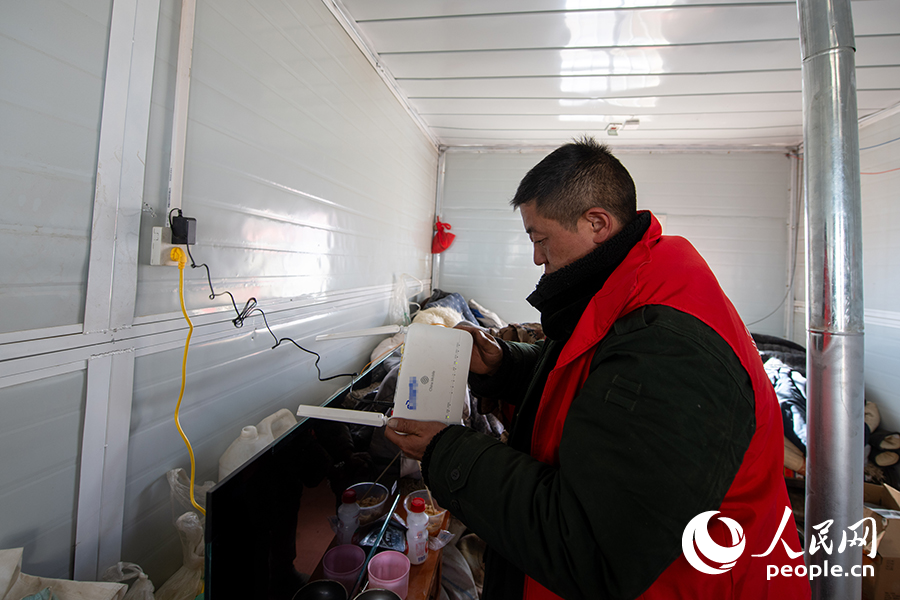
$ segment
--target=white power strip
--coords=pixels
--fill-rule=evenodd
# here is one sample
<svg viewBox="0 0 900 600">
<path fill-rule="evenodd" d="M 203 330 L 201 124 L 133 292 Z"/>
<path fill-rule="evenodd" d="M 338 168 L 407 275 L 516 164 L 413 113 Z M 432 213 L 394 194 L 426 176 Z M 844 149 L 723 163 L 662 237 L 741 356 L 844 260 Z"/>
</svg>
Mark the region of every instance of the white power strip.
<svg viewBox="0 0 900 600">
<path fill-rule="evenodd" d="M 155 266 L 178 266 L 178 263 L 170 259 L 170 253 L 171 249 L 178 247 L 185 249 L 185 246 L 175 245 L 171 243 L 171 234 L 172 230 L 168 227 L 152 227 L 150 265 Z"/>
</svg>

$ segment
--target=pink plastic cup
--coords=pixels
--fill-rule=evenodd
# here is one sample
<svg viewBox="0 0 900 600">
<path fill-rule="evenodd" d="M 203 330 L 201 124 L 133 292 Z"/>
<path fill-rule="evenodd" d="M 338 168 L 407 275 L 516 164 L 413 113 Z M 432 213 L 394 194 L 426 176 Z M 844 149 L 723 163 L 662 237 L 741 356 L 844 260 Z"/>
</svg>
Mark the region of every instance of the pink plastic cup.
<svg viewBox="0 0 900 600">
<path fill-rule="evenodd" d="M 351 544 L 345 544 L 334 547 L 324 555 L 322 565 L 326 578 L 337 581 L 343 585 L 349 596 L 352 592 L 366 557 L 365 551 L 361 547 Z"/>
<path fill-rule="evenodd" d="M 404 554 L 394 551 L 383 551 L 372 558 L 368 565 L 369 588 L 378 588 L 390 590 L 400 596 L 401 600 L 405 600 L 408 590 L 410 566 L 409 560 Z"/>
</svg>

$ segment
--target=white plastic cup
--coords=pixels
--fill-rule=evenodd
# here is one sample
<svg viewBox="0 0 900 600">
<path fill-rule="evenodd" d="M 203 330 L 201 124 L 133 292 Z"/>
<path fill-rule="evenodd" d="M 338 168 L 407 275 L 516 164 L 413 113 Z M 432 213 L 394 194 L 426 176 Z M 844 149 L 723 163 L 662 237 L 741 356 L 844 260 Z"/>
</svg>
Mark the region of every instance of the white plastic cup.
<svg viewBox="0 0 900 600">
<path fill-rule="evenodd" d="M 351 544 L 342 544 L 331 549 L 324 555 L 322 564 L 324 573 L 327 579 L 337 581 L 343 585 L 349 596 L 352 592 L 366 557 L 365 551 L 361 547 Z"/>
<path fill-rule="evenodd" d="M 369 562 L 368 567 L 369 587 L 389 590 L 400 596 L 401 600 L 405 600 L 408 590 L 410 563 L 409 559 L 402 553 L 395 551 L 383 551 L 372 558 Z"/>
</svg>

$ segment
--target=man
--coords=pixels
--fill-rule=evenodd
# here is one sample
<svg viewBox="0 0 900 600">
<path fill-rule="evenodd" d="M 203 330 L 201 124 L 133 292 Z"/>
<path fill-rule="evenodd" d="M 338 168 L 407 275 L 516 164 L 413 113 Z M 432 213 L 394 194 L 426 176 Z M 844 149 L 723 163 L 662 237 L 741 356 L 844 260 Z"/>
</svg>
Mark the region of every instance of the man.
<svg viewBox="0 0 900 600">
<path fill-rule="evenodd" d="M 508 446 L 462 427 L 393 419 L 385 435 L 409 456 L 422 459 L 423 475 L 436 499 L 488 543 L 484 599 L 583 598 L 697 598 L 794 599 L 811 595 L 806 578 L 767 576 L 766 565 L 803 565 L 782 475 L 783 433 L 777 401 L 748 332 L 702 258 L 685 239 L 661 235 L 660 223 L 648 212 L 637 212 L 634 184 L 628 172 L 605 147 L 587 139 L 558 148 L 525 175 L 513 200 L 534 247 L 534 261 L 546 271 L 528 301 L 540 311 L 546 341 L 535 345 L 498 341 L 475 328 L 470 384 L 474 392 L 518 405 Z M 718 511 L 698 535 L 699 559 L 688 524 L 706 511 Z M 683 554 L 683 535 L 692 555 L 693 563 Z M 782 541 L 765 557 L 767 550 L 780 533 Z M 700 543 L 707 529 L 714 545 Z"/>
</svg>

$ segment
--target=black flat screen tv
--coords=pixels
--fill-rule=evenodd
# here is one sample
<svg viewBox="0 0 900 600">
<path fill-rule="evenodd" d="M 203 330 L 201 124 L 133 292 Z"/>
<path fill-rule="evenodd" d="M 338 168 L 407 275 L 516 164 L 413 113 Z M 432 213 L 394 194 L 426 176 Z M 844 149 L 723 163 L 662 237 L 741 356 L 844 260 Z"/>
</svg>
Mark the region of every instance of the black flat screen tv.
<svg viewBox="0 0 900 600">
<path fill-rule="evenodd" d="M 313 419 L 301 419 L 294 427 L 245 463 L 208 491 L 206 495 L 204 600 L 290 599 L 303 581 L 294 569 L 295 543 L 302 544 L 304 540 L 297 540 L 297 523 L 303 486 L 313 487 L 340 470 L 333 453 L 329 454 L 321 432 L 327 427 L 343 427 L 346 433 L 347 426 Z M 339 407 L 350 390 L 364 389 L 380 379 L 388 368 L 399 362 L 399 352 L 394 352 L 378 361 L 321 405 Z M 369 473 L 380 471 L 382 465 L 372 463 Z M 332 488 L 338 488 L 347 482 L 332 481 Z M 370 404 L 368 410 L 379 410 L 378 406 Z M 361 475 L 360 481 L 373 480 Z M 382 413 L 390 407 L 381 406 Z"/>
</svg>

